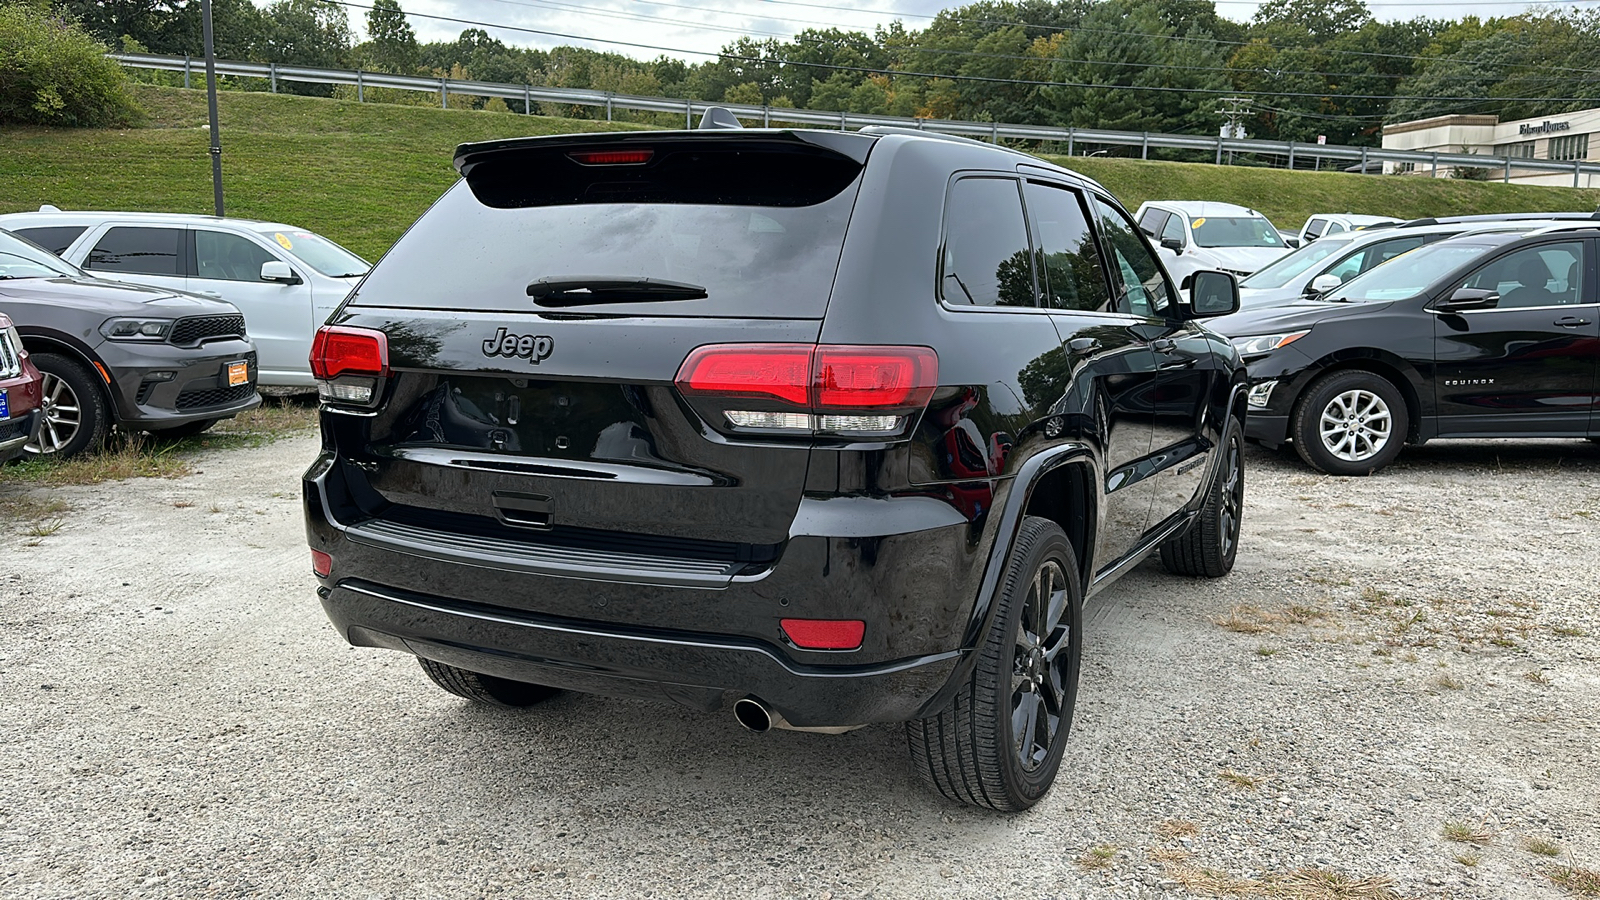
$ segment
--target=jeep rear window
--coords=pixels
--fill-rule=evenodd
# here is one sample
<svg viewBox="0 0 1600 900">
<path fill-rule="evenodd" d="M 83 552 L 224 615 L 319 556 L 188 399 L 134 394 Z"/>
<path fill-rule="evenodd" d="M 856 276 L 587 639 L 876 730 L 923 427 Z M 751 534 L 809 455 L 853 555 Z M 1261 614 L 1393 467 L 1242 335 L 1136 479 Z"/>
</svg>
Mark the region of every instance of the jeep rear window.
<svg viewBox="0 0 1600 900">
<path fill-rule="evenodd" d="M 478 164 L 417 222 L 371 272 L 352 305 L 485 311 L 543 311 L 527 294 L 527 286 L 539 280 L 648 278 L 704 287 L 705 299 L 647 300 L 568 307 L 565 312 L 584 314 L 764 318 L 821 318 L 826 307 L 859 183 L 860 164 L 841 156 L 791 153 L 676 153 L 655 170 L 623 166 L 580 166 L 569 161 L 518 156 Z"/>
</svg>

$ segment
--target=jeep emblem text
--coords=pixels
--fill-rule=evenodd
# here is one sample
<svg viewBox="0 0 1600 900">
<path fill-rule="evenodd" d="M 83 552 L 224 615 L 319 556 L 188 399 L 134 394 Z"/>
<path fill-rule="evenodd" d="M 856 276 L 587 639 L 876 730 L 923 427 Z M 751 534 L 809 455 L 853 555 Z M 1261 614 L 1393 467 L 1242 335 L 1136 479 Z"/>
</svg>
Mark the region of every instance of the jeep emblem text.
<svg viewBox="0 0 1600 900">
<path fill-rule="evenodd" d="M 483 342 L 482 351 L 486 357 L 505 357 L 530 359 L 536 365 L 544 359 L 549 357 L 553 350 L 553 339 L 546 335 L 528 335 L 508 334 L 506 328 L 500 327 L 493 337 Z"/>
</svg>

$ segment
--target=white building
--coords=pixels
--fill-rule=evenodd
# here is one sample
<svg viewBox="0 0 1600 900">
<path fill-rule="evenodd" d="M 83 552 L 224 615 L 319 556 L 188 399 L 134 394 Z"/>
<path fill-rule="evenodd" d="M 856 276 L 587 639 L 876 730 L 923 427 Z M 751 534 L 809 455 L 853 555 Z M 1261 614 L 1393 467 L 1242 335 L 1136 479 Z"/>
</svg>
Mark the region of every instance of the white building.
<svg viewBox="0 0 1600 900">
<path fill-rule="evenodd" d="M 1600 160 L 1600 108 L 1552 116 L 1503 122 L 1493 115 L 1449 115 L 1384 126 L 1383 149 L 1564 161 L 1590 160 L 1591 145 Z M 1574 175 L 1570 172 L 1518 169 L 1513 163 L 1509 179 L 1515 183 L 1574 186 Z M 1385 173 L 1434 175 L 1433 167 L 1429 164 L 1385 162 Z M 1486 160 L 1484 165 L 1493 181 L 1504 178 L 1503 162 Z M 1577 183 L 1581 187 L 1600 187 L 1600 176 L 1584 172 Z M 1440 164 L 1437 177 L 1451 177 L 1454 167 Z"/>
</svg>

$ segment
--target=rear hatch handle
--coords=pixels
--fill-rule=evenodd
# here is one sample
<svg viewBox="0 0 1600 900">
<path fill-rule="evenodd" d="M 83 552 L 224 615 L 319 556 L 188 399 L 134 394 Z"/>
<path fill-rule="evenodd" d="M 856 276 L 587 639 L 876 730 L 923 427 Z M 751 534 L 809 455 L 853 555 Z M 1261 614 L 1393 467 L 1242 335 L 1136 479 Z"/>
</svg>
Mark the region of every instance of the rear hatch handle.
<svg viewBox="0 0 1600 900">
<path fill-rule="evenodd" d="M 706 288 L 698 285 L 644 277 L 568 276 L 557 278 L 542 278 L 528 285 L 525 292 L 540 306 L 561 307 L 609 303 L 706 299 L 708 295 Z"/>
<path fill-rule="evenodd" d="M 506 525 L 515 527 L 547 530 L 552 527 L 550 508 L 551 497 L 544 495 L 504 491 L 495 491 L 492 496 L 497 518 Z"/>
</svg>

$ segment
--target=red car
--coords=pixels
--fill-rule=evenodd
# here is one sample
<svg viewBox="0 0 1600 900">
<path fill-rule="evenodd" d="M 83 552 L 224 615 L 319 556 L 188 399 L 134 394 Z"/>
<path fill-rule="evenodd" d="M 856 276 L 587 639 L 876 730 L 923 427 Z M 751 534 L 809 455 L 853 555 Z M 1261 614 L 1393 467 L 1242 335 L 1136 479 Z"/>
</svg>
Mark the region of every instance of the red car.
<svg viewBox="0 0 1600 900">
<path fill-rule="evenodd" d="M 37 430 L 42 419 L 42 375 L 30 360 L 17 331 L 8 317 L 0 313 L 0 464 L 22 455 L 25 446 Z"/>
</svg>

